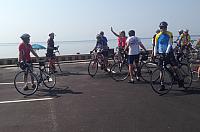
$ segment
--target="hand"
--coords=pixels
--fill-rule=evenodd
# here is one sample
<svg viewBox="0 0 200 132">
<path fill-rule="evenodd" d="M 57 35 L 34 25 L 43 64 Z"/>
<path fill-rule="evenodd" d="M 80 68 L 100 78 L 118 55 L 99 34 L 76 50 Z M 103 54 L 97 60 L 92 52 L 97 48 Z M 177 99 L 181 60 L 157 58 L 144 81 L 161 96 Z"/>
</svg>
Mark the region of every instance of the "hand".
<svg viewBox="0 0 200 132">
<path fill-rule="evenodd" d="M 58 50 L 58 47 L 54 47 L 54 50 Z"/>
</svg>

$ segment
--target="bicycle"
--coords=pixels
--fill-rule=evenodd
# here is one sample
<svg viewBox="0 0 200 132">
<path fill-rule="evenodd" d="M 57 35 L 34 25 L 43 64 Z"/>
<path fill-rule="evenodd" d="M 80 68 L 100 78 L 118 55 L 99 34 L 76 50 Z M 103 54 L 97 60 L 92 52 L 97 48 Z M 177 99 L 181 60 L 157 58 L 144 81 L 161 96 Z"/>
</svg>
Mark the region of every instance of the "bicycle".
<svg viewBox="0 0 200 132">
<path fill-rule="evenodd" d="M 19 71 L 15 76 L 14 81 L 14 85 L 16 89 L 20 94 L 28 96 L 32 95 L 38 90 L 38 86 L 42 83 L 50 90 L 55 87 L 56 81 L 56 76 L 52 73 L 46 71 L 46 67 L 47 68 L 44 61 L 40 61 L 38 67 L 33 65 L 33 68 L 35 68 L 39 69 L 39 74 L 33 72 L 32 65 L 24 62 L 23 65 L 22 71 Z M 24 89 L 26 85 L 27 87 L 28 85 L 28 89 L 26 90 Z"/>
<path fill-rule="evenodd" d="M 101 67 L 101 70 L 103 70 L 107 71 L 107 67 L 104 63 L 105 59 L 104 55 L 102 54 L 102 50 L 95 50 L 90 53 L 92 57 L 92 58 L 89 63 L 88 68 L 88 74 L 92 77 L 94 77 L 96 74 L 98 70 L 98 67 Z"/>
<path fill-rule="evenodd" d="M 120 62 L 121 61 L 125 58 L 127 57 L 123 48 L 121 47 L 116 47 L 116 52 L 114 54 L 114 58 L 113 56 L 114 63 Z"/>
<path fill-rule="evenodd" d="M 57 47 L 54 47 L 53 57 L 50 59 L 53 59 L 52 63 L 53 61 L 52 65 L 54 66 L 49 66 L 47 70 L 46 68 L 47 71 L 52 72 L 54 73 L 55 71 L 55 69 L 59 69 L 60 72 L 62 73 L 63 72 L 61 68 L 60 63 L 57 56 L 56 57 L 56 53 L 60 54 L 59 49 L 58 51 L 59 47 L 60 46 L 55 46 Z M 48 59 L 48 61 L 49 61 L 49 60 Z M 56 68 L 56 67 L 57 67 L 58 68 Z"/>
<path fill-rule="evenodd" d="M 190 64 L 190 68 L 191 68 L 193 79 L 192 77 L 193 81 L 199 81 L 200 79 L 200 75 L 199 70 L 200 62 L 193 62 L 191 63 Z"/>
<path fill-rule="evenodd" d="M 151 86 L 154 92 L 160 95 L 162 95 L 166 94 L 171 90 L 173 85 L 177 82 L 179 77 L 175 72 L 171 65 L 169 64 L 165 64 L 165 56 L 160 56 L 164 58 L 163 59 L 162 65 L 157 67 L 157 69 L 155 69 L 151 75 Z M 185 90 L 188 90 L 192 83 L 192 75 L 191 70 L 189 66 L 185 64 L 179 63 L 178 68 L 180 71 L 182 75 L 183 79 L 184 86 Z M 161 89 L 164 88 L 164 90 Z"/>
<path fill-rule="evenodd" d="M 135 74 L 137 77 L 141 77 L 145 82 L 150 82 L 150 78 L 152 73 L 156 67 L 154 66 L 156 66 L 155 62 L 148 61 L 148 53 L 146 52 L 141 52 L 140 57 L 139 63 L 139 67 L 135 70 L 134 69 Z M 116 81 L 123 81 L 127 79 L 129 75 L 129 69 L 127 59 L 124 54 L 121 55 L 124 56 L 121 61 L 115 62 L 110 71 L 111 73 L 111 77 Z"/>
<path fill-rule="evenodd" d="M 182 46 L 178 45 L 175 47 L 174 53 L 176 58 L 179 62 L 187 64 L 190 63 L 191 60 L 194 59 L 195 59 L 197 51 L 193 46 L 193 43 L 197 40 L 191 40 L 191 42 L 187 45 Z M 177 43 L 175 40 L 174 43 Z"/>
</svg>

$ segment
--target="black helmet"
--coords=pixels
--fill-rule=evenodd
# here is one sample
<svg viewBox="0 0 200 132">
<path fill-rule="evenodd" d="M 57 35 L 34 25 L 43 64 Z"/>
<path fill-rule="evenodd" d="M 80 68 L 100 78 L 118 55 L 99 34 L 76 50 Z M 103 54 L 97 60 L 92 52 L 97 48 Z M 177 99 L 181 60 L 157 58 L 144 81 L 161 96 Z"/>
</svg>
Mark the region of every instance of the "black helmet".
<svg viewBox="0 0 200 132">
<path fill-rule="evenodd" d="M 167 27 L 168 25 L 168 23 L 164 21 L 160 23 L 159 27 Z"/>
<path fill-rule="evenodd" d="M 20 37 L 22 40 L 23 40 L 27 38 L 30 38 L 30 35 L 26 33 L 24 34 Z"/>
</svg>

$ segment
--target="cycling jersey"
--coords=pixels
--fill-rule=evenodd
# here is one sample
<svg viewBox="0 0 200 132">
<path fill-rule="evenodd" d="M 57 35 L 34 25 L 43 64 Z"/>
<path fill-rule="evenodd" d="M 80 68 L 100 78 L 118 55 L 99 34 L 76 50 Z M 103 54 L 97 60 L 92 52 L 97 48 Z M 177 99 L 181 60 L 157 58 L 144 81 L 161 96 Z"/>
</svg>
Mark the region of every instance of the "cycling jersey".
<svg viewBox="0 0 200 132">
<path fill-rule="evenodd" d="M 129 50 L 128 55 L 138 55 L 140 53 L 140 49 L 139 48 L 140 44 L 142 44 L 141 40 L 137 37 L 133 36 L 132 37 L 128 37 L 127 41 L 126 42 L 129 46 Z"/>
<path fill-rule="evenodd" d="M 183 34 L 185 33 L 181 34 L 180 38 L 180 42 L 181 46 L 188 45 L 190 44 L 191 39 L 189 34 Z"/>
<path fill-rule="evenodd" d="M 105 46 L 106 44 L 107 46 L 107 42 L 108 42 L 106 37 L 105 36 L 101 36 L 103 37 L 101 38 Z"/>
<path fill-rule="evenodd" d="M 118 47 L 120 47 L 124 48 L 125 47 L 127 38 L 125 37 L 118 37 Z"/>
<path fill-rule="evenodd" d="M 101 39 L 97 41 L 95 48 L 97 49 L 108 50 L 108 47 L 106 42 L 105 44 L 105 40 Z"/>
<path fill-rule="evenodd" d="M 47 45 L 47 52 L 46 56 L 49 57 L 54 57 L 53 50 L 54 52 L 54 41 L 51 37 L 49 40 L 48 38 Z"/>
<path fill-rule="evenodd" d="M 32 46 L 30 44 L 20 43 L 19 48 L 20 55 L 19 56 L 19 62 L 22 61 L 30 62 L 31 60 L 30 53 Z M 20 54 L 23 52 L 25 54 Z M 20 56 L 23 55 L 25 56 Z"/>
<path fill-rule="evenodd" d="M 168 53 L 172 50 L 173 36 L 171 32 L 167 31 L 165 32 L 160 32 L 160 33 L 156 35 L 155 41 L 154 56 L 156 56 L 156 53 Z"/>
</svg>

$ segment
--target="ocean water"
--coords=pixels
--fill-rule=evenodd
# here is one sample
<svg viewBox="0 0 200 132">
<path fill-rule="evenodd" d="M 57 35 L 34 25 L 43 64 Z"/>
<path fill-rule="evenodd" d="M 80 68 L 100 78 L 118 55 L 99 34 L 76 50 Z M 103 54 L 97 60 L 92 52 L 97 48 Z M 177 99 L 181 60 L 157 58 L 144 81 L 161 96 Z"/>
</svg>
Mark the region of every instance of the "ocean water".
<svg viewBox="0 0 200 132">
<path fill-rule="evenodd" d="M 83 54 L 89 54 L 92 49 L 93 51 L 94 45 L 95 47 L 96 41 L 94 40 L 90 40 L 88 41 L 61 41 L 55 42 L 55 45 L 59 45 L 60 56 L 61 55 L 73 55 L 78 53 Z M 17 58 L 18 56 L 18 43 L 0 43 L 0 48 L 1 50 L 0 54 L 0 58 Z M 149 38 L 148 38 L 141 39 L 142 42 L 147 49 L 151 49 L 152 48 L 151 39 Z M 117 46 L 117 40 L 108 40 L 108 44 L 109 48 L 114 48 L 114 50 Z M 36 53 L 40 56 L 45 56 L 46 50 L 36 50 Z M 46 47 L 46 43 L 45 42 L 41 42 L 36 44 L 40 44 Z M 33 42 L 30 44 L 34 44 L 37 42 Z M 195 38 L 194 38 L 192 39 L 197 39 Z"/>
</svg>

